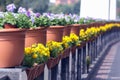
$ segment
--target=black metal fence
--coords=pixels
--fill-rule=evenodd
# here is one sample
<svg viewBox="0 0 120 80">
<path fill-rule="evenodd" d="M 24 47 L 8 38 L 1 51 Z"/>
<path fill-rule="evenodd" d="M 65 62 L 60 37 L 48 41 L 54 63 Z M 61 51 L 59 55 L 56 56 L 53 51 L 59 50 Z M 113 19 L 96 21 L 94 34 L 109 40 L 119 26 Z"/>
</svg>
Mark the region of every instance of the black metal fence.
<svg viewBox="0 0 120 80">
<path fill-rule="evenodd" d="M 70 55 L 69 56 L 65 58 L 60 60 L 59 64 L 58 64 L 54 67 L 51 69 L 47 69 L 47 67 L 45 67 L 44 73 L 43 73 L 36 79 L 34 80 L 81 80 L 85 79 L 89 80 L 88 77 L 89 79 L 89 74 L 93 71 L 95 67 L 93 67 L 97 64 L 99 64 L 98 62 L 104 53 L 105 55 L 106 53 L 106 51 L 109 46 L 116 42 L 120 40 L 120 29 L 118 28 L 114 28 L 104 33 L 101 33 L 99 36 L 95 37 L 81 45 L 80 47 L 76 47 L 75 53 L 74 51 L 70 51 Z"/>
<path fill-rule="evenodd" d="M 99 63 L 101 59 L 102 61 L 102 59 L 107 53 L 108 48 L 113 44 L 119 41 L 120 39 L 120 28 L 116 27 L 113 28 L 104 33 L 102 33 L 99 35 L 90 39 L 90 40 L 85 42 L 81 44 L 81 46 L 74 47 L 70 49 L 69 56 L 60 59 L 59 63 L 52 68 L 48 69 L 46 64 L 45 67 L 44 71 L 40 76 L 33 80 L 90 80 L 90 74 L 92 74 L 95 69 L 95 68 Z M 24 72 L 24 76 L 25 78 L 25 72 L 23 68 L 19 68 L 22 70 L 18 70 L 18 73 L 22 76 L 18 78 L 20 79 L 18 80 L 28 80 L 26 79 L 22 77 L 23 75 L 23 70 Z M 2 79 L 0 74 L 0 79 L 8 80 L 14 80 L 15 79 L 10 79 L 10 78 L 8 79 L 8 77 L 9 76 L 4 76 Z M 11 70 L 12 72 L 8 72 L 9 74 L 13 74 L 12 73 L 13 71 L 14 70 Z M 16 70 L 14 69 L 15 72 Z M 3 72 L 2 73 L 3 75 Z M 16 74 L 15 75 L 16 77 Z M 27 75 L 26 76 L 27 78 Z"/>
</svg>

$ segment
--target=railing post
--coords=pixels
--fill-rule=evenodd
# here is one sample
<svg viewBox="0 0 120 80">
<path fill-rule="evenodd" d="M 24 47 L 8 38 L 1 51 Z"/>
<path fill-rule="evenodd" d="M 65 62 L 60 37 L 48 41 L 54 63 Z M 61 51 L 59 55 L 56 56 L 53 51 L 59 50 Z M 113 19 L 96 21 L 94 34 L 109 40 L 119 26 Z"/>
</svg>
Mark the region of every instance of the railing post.
<svg viewBox="0 0 120 80">
<path fill-rule="evenodd" d="M 81 49 L 78 49 L 77 62 L 77 80 L 81 80 Z"/>
<path fill-rule="evenodd" d="M 91 41 L 91 62 L 95 61 L 94 60 L 94 43 L 95 42 Z"/>
<path fill-rule="evenodd" d="M 92 56 L 92 42 L 89 42 L 89 51 L 90 61 L 91 65 L 93 61 Z"/>
<path fill-rule="evenodd" d="M 85 45 L 82 49 L 83 58 L 82 59 L 82 74 L 85 74 L 86 72 L 86 47 Z"/>
<path fill-rule="evenodd" d="M 98 45 L 97 47 L 97 41 L 98 37 L 96 38 L 95 39 L 95 58 L 97 58 L 98 54 L 97 53 L 97 49 Z"/>
<path fill-rule="evenodd" d="M 61 80 L 69 80 L 69 57 L 66 58 L 61 60 Z"/>
<path fill-rule="evenodd" d="M 57 76 L 58 68 L 58 63 L 55 67 L 51 68 L 51 80 L 57 80 Z"/>
<path fill-rule="evenodd" d="M 71 71 L 72 75 L 71 73 L 71 79 L 74 80 L 75 80 L 75 61 L 76 53 L 72 53 L 72 60 Z"/>
<path fill-rule="evenodd" d="M 88 46 L 89 48 L 89 43 L 90 42 L 86 43 L 86 63 L 87 73 L 89 73 L 90 59 L 89 61 L 90 58 L 89 53 L 88 49 L 89 51 Z"/>
<path fill-rule="evenodd" d="M 94 39 L 92 45 L 93 43 L 93 60 L 94 62 L 96 57 L 95 48 L 95 41 Z"/>
<path fill-rule="evenodd" d="M 48 72 L 48 80 L 51 80 L 51 69 L 49 69 Z"/>
<path fill-rule="evenodd" d="M 62 62 L 61 64 L 62 60 L 60 60 L 58 66 L 57 76 L 57 80 L 61 80 L 61 72 L 62 66 L 61 68 L 62 64 Z"/>
</svg>

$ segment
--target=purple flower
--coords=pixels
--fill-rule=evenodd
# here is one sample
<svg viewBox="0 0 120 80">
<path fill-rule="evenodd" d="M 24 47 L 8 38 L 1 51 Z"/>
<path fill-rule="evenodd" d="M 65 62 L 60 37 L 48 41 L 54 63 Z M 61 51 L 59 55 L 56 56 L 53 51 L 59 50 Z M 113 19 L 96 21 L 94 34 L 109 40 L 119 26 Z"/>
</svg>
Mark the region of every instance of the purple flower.
<svg viewBox="0 0 120 80">
<path fill-rule="evenodd" d="M 36 13 L 35 15 L 37 18 L 40 17 L 40 13 Z"/>
<path fill-rule="evenodd" d="M 33 25 L 35 21 L 35 17 L 31 16 L 31 21 Z"/>
<path fill-rule="evenodd" d="M 26 16 L 31 17 L 31 14 L 28 10 L 26 13 Z"/>
<path fill-rule="evenodd" d="M 18 12 L 19 13 L 26 14 L 27 12 L 25 8 L 21 7 L 19 7 Z"/>
<path fill-rule="evenodd" d="M 12 2 L 12 4 L 7 5 L 7 8 L 6 6 L 7 11 L 11 12 L 15 11 L 13 10 L 17 8 L 15 6 Z"/>
</svg>

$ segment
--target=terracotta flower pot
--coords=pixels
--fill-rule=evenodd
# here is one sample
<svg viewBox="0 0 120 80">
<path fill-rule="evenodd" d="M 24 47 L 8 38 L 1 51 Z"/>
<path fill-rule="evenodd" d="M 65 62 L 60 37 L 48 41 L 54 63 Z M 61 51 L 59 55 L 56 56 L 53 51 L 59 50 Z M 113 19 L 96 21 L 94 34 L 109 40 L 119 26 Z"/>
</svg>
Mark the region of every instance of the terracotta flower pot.
<svg viewBox="0 0 120 80">
<path fill-rule="evenodd" d="M 50 26 L 47 30 L 47 42 L 50 41 L 56 41 L 61 42 L 62 40 L 64 28 L 64 26 Z"/>
<path fill-rule="evenodd" d="M 0 67 L 10 67 L 19 66 L 23 60 L 24 56 L 24 49 L 25 35 L 25 31 L 27 30 L 19 29 L 3 29 L 1 30 L 0 31 L 0 52 L 1 50 L 0 59 Z"/>
<path fill-rule="evenodd" d="M 82 29 L 86 30 L 88 27 L 88 25 L 86 24 L 80 24 L 80 29 Z"/>
<path fill-rule="evenodd" d="M 93 22 L 89 24 L 88 24 L 90 28 L 93 27 L 97 27 L 105 25 L 103 24 L 105 23 L 97 22 Z"/>
<path fill-rule="evenodd" d="M 71 28 L 71 33 L 73 33 L 77 35 L 78 36 L 79 36 L 80 28 L 80 24 L 73 24 Z"/>
<path fill-rule="evenodd" d="M 59 62 L 61 58 L 61 55 L 59 55 L 59 56 L 55 58 L 51 58 L 47 61 L 47 65 L 48 69 L 50 69 L 57 65 Z"/>
<path fill-rule="evenodd" d="M 63 34 L 63 36 L 69 36 L 71 31 L 71 27 L 73 26 L 69 25 L 66 25 L 68 26 L 65 26 Z"/>
<path fill-rule="evenodd" d="M 45 45 L 46 43 L 46 36 L 47 28 L 39 28 L 37 29 L 28 29 L 26 33 L 25 40 L 25 47 L 29 47 L 33 44 L 37 43 L 41 43 Z"/>
<path fill-rule="evenodd" d="M 4 23 L 4 28 L 7 29 L 16 28 L 16 26 L 11 24 L 6 23 L 5 25 Z"/>
<path fill-rule="evenodd" d="M 40 76 L 42 72 L 44 72 L 45 63 L 41 63 L 43 64 L 40 64 L 30 68 L 27 68 L 26 71 L 28 79 L 29 80 L 33 80 L 39 76 Z"/>
</svg>

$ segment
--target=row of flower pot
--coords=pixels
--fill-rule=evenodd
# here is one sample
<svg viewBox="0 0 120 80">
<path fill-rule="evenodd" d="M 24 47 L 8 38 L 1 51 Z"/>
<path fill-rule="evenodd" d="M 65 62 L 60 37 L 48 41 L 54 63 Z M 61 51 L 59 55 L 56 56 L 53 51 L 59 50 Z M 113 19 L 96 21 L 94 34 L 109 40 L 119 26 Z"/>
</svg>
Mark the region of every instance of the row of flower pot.
<svg viewBox="0 0 120 80">
<path fill-rule="evenodd" d="M 62 51 L 58 56 L 54 57 L 56 58 L 50 57 L 50 59 L 48 59 L 48 61 L 44 63 L 39 64 L 31 68 L 28 68 L 27 71 L 29 80 L 33 80 L 34 79 L 44 71 L 43 69 L 45 65 L 46 64 L 49 70 L 50 69 L 52 68 L 59 63 L 59 60 L 64 58 L 69 57 L 70 53 L 71 50 L 72 54 L 74 54 L 77 47 L 81 48 L 81 47 L 85 46 L 86 43 L 90 41 L 92 41 L 97 38 L 100 34 L 106 33 L 108 31 L 112 29 L 116 29 L 114 28 L 119 29 L 120 29 L 119 26 L 120 28 L 120 24 L 105 24 L 105 26 L 92 27 L 88 28 L 85 30 L 86 29 L 81 29 L 79 35 L 79 40 L 78 38 L 77 40 L 78 37 L 78 36 L 76 35 L 72 34 L 70 36 L 73 35 L 72 38 L 74 35 L 73 41 L 75 38 L 77 41 L 81 40 L 79 41 L 84 41 L 79 44 L 81 45 L 76 45 L 69 47 L 65 47 L 67 48 L 63 49 L 63 53 Z M 64 36 L 63 38 L 64 40 L 64 38 L 67 39 L 68 42 L 65 42 L 69 44 L 69 41 L 67 37 L 70 37 L 68 36 Z M 76 36 L 77 36 L 76 38 L 75 36 Z M 63 42 L 63 40 L 61 41 Z M 31 76 L 32 74 L 32 78 Z M 33 75 L 34 74 L 36 75 Z"/>
<path fill-rule="evenodd" d="M 47 27 L 42 27 L 35 29 L 21 29 L 13 28 L 9 27 L 12 25 L 8 25 L 6 26 L 11 28 L 7 29 L 1 29 L 0 32 L 0 46 L 1 44 L 0 49 L 1 49 L 0 62 L 0 67 L 9 67 L 18 66 L 22 63 L 24 56 L 24 47 L 29 47 L 33 44 L 41 43 L 45 45 L 47 43 L 45 42 L 52 41 L 58 41 L 58 42 L 62 41 L 62 37 L 65 36 L 69 36 L 71 32 L 72 33 L 76 33 L 74 34 L 79 35 L 80 29 L 88 29 L 86 28 L 91 27 L 90 25 L 95 26 L 99 26 L 103 24 L 93 23 L 89 25 L 84 24 L 83 25 L 77 24 L 65 26 L 52 26 L 45 28 Z M 11 60 L 11 57 L 15 57 L 13 58 Z"/>
<path fill-rule="evenodd" d="M 7 67 L 21 66 L 22 61 L 23 63 L 24 55 L 24 49 L 25 47 L 29 47 L 34 44 L 42 43 L 42 44 L 46 45 L 46 42 L 53 41 L 61 42 L 64 35 L 65 36 L 69 36 L 71 32 L 77 34 L 72 36 L 79 36 L 79 40 L 83 41 L 84 42 L 88 41 L 93 36 L 97 36 L 101 31 L 99 30 L 102 30 L 102 32 L 106 32 L 108 30 L 114 27 L 110 27 L 112 26 L 120 26 L 119 24 L 112 24 L 104 26 L 102 26 L 106 24 L 101 24 L 97 25 L 92 23 L 93 24 L 88 25 L 84 24 L 85 25 L 76 25 L 64 26 L 52 26 L 47 28 L 29 29 L 1 29 L 0 32 L 0 47 L 1 51 L 0 58 L 0 68 Z M 63 54 L 58 56 L 54 59 L 55 58 L 50 58 L 48 62 L 47 61 L 48 68 L 51 68 L 57 64 L 61 58 L 65 58 L 69 56 L 70 50 L 74 53 L 76 46 L 74 47 L 64 49 Z M 40 65 L 33 67 L 29 69 L 28 67 L 27 71 L 28 69 L 28 75 L 29 73 L 30 75 L 29 70 L 33 69 L 33 71 L 35 71 L 34 68 L 36 69 L 40 69 L 42 68 L 38 67 Z M 36 74 L 39 73 L 41 72 L 37 72 Z M 35 54 L 34 58 L 36 56 Z M 45 65 L 44 63 L 43 67 Z M 95 27 L 92 27 L 93 26 Z M 69 33 L 66 33 L 67 32 Z M 36 67 L 38 68 L 35 68 Z"/>
<path fill-rule="evenodd" d="M 1 49 L 0 62 L 0 67 L 8 67 L 19 66 L 21 63 L 24 57 L 24 47 L 28 47 L 35 43 L 41 43 L 45 45 L 47 41 L 53 41 L 51 40 L 58 41 L 62 41 L 62 36 L 65 35 L 69 35 L 70 33 L 70 28 L 72 27 L 67 26 L 69 27 L 59 26 L 51 26 L 53 27 L 44 28 L 40 28 L 42 27 L 35 29 L 15 29 L 17 28 L 1 29 L 0 32 L 0 46 L 1 44 L 0 49 Z M 6 25 L 9 26 L 11 25 Z M 64 31 L 64 35 L 63 33 Z M 14 58 L 11 58 L 12 57 Z"/>
</svg>

